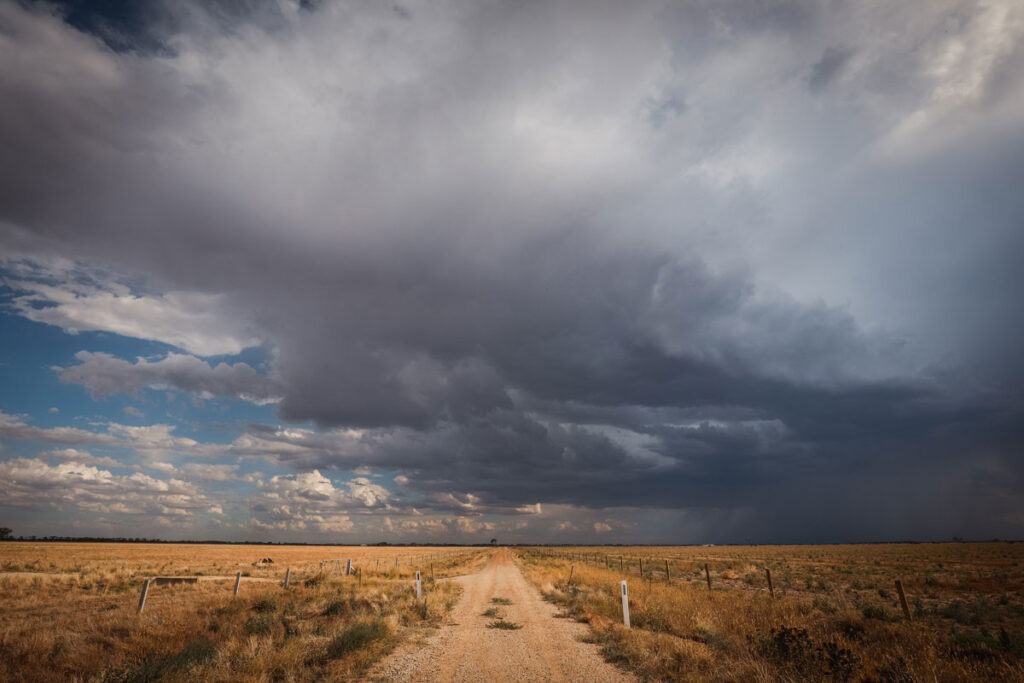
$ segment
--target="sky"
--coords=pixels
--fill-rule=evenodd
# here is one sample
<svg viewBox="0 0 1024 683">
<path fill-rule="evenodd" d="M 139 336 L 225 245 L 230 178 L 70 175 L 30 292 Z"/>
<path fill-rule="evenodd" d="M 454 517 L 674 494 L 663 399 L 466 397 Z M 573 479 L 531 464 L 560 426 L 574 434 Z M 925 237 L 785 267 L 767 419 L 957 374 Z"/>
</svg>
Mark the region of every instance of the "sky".
<svg viewBox="0 0 1024 683">
<path fill-rule="evenodd" d="M 1024 93 L 1024 5 L 1015 0 L 887 2 L 504 0 L 378 1 L 152 0 L 133 2 L 0 0 L 0 524 L 18 534 L 309 542 L 758 543 L 1024 538 Z"/>
</svg>

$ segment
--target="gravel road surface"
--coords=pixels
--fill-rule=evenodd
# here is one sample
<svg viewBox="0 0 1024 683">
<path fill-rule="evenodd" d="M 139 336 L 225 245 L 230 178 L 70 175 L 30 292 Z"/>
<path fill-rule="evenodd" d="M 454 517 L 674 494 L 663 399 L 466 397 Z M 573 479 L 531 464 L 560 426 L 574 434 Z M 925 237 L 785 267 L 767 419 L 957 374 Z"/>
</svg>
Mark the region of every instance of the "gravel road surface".
<svg viewBox="0 0 1024 683">
<path fill-rule="evenodd" d="M 527 582 L 507 551 L 502 548 L 478 574 L 451 579 L 463 585 L 464 591 L 447 624 L 425 641 L 407 643 L 372 669 L 367 678 L 372 681 L 449 682 L 484 682 L 488 683 L 561 681 L 612 682 L 632 682 L 636 679 L 603 661 L 595 645 L 583 643 L 578 639 L 586 633 L 586 627 L 569 619 L 555 617 L 556 607 L 542 600 L 538 590 Z M 481 615 L 490 608 L 497 609 L 504 621 L 522 625 L 518 630 L 488 628 L 488 624 L 498 619 Z M 494 604 L 493 598 L 509 600 L 512 604 Z"/>
</svg>

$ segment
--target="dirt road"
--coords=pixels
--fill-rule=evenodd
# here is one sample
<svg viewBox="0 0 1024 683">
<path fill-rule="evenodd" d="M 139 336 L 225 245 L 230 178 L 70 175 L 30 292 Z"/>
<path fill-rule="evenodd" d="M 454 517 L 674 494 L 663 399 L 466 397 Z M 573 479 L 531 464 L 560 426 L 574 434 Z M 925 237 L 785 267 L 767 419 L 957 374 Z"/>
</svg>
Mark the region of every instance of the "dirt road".
<svg viewBox="0 0 1024 683">
<path fill-rule="evenodd" d="M 580 642 L 579 637 L 586 633 L 586 627 L 569 619 L 555 618 L 556 608 L 541 599 L 539 591 L 527 582 L 507 551 L 499 550 L 480 573 L 453 579 L 463 586 L 464 592 L 447 625 L 423 644 L 411 643 L 400 648 L 371 671 L 367 679 L 374 681 L 447 682 L 486 683 L 558 681 L 629 682 L 635 679 L 605 662 L 599 654 L 596 646 Z M 497 609 L 504 621 L 522 625 L 518 630 L 487 628 L 497 618 L 483 616 L 485 610 Z M 509 600 L 511 604 L 494 604 L 493 598 Z"/>
</svg>

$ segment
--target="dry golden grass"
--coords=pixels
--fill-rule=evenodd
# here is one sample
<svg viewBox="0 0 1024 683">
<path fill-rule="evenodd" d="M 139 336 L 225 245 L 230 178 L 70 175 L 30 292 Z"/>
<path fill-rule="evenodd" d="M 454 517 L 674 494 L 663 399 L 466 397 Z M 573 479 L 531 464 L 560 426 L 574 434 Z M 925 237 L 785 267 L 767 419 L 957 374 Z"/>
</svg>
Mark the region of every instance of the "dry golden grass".
<svg viewBox="0 0 1024 683">
<path fill-rule="evenodd" d="M 488 555 L 486 551 L 446 548 L 176 545 L 151 544 L 0 543 L 0 681 L 149 681 L 153 680 L 292 681 L 355 678 L 411 630 L 438 625 L 457 600 L 458 585 L 439 580 L 446 576 L 474 571 Z M 144 613 L 135 613 L 143 578 L 167 576 L 228 576 L 192 584 L 151 586 Z M 345 576 L 321 561 L 350 558 L 360 575 Z M 423 571 L 425 600 L 415 600 L 412 576 L 417 568 Z M 234 573 L 241 571 L 251 576 L 241 584 L 239 597 L 232 597 Z M 286 591 L 280 583 L 288 566 L 292 567 L 291 586 Z M 251 566 L 266 556 L 275 560 L 270 566 Z"/>
<path fill-rule="evenodd" d="M 564 607 L 567 615 L 590 623 L 592 635 L 607 657 L 628 667 L 645 680 L 776 681 L 1024 681 L 1024 544 L 982 544 L 825 546 L 531 549 L 520 551 L 525 572 L 551 600 Z M 632 629 L 622 626 L 620 580 L 629 581 Z M 896 577 L 903 581 L 914 620 L 904 620 L 894 586 Z M 764 568 L 771 568 L 777 599 L 769 597 Z M 708 592 L 704 570 L 705 562 L 711 572 L 713 591 Z M 668 560 L 671 581 L 666 581 L 664 561 Z"/>
</svg>

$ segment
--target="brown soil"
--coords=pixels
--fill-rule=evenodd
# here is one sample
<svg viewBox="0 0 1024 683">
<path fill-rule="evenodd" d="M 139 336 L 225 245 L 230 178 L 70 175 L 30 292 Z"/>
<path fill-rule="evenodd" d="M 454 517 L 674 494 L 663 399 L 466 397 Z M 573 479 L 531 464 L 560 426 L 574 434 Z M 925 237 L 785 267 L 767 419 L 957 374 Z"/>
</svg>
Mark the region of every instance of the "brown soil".
<svg viewBox="0 0 1024 683">
<path fill-rule="evenodd" d="M 452 579 L 462 584 L 464 591 L 447 624 L 439 632 L 423 641 L 408 643 L 373 668 L 368 677 L 372 681 L 467 682 L 485 681 L 489 683 L 549 681 L 630 682 L 636 679 L 603 661 L 596 646 L 580 642 L 587 631 L 585 626 L 568 619 L 555 617 L 556 608 L 543 600 L 536 589 L 527 582 L 507 551 L 501 549 L 478 574 Z M 496 609 L 505 622 L 521 625 L 519 630 L 487 628 L 496 618 L 481 615 L 491 608 Z M 492 598 L 511 600 L 511 604 L 494 604 Z"/>
</svg>

